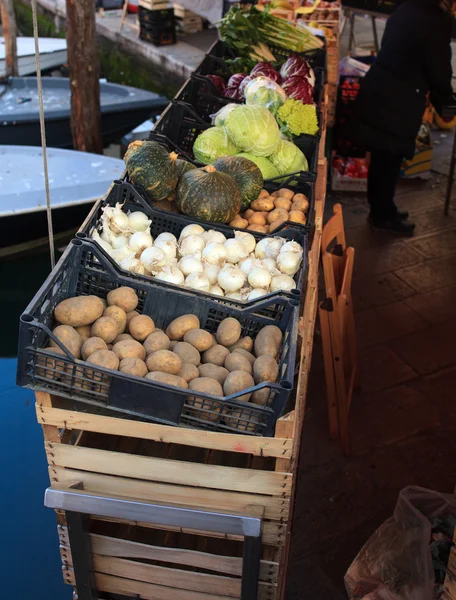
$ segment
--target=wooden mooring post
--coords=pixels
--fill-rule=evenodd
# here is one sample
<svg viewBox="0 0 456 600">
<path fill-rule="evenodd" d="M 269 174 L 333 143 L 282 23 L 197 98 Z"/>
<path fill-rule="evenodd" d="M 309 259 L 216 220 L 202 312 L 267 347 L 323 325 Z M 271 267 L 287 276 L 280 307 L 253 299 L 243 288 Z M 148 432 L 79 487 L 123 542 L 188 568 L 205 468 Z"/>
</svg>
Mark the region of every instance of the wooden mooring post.
<svg viewBox="0 0 456 600">
<path fill-rule="evenodd" d="M 6 76 L 18 76 L 17 38 L 17 31 L 13 0 L 0 0 L 1 17 L 3 29 L 3 34 L 5 42 L 6 56 Z"/>
<path fill-rule="evenodd" d="M 71 91 L 71 126 L 73 138 L 73 147 L 77 150 L 102 154 L 103 150 L 101 127 L 99 72 L 99 61 L 96 40 L 96 29 L 95 8 L 93 0 L 66 0 L 68 61 L 70 73 Z"/>
</svg>

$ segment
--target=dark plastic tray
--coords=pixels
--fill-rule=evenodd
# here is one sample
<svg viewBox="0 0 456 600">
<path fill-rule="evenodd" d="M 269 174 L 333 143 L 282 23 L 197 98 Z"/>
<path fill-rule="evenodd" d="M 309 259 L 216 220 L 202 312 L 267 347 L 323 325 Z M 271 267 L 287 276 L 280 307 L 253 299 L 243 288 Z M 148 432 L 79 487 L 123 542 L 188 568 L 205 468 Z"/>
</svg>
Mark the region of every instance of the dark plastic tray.
<svg viewBox="0 0 456 600">
<path fill-rule="evenodd" d="M 198 116 L 192 107 L 187 103 L 173 101 L 163 112 L 150 134 L 149 139 L 158 141 L 165 144 L 183 157 L 197 164 L 193 154 L 193 144 L 200 133 L 211 126 Z M 318 165 L 319 137 L 302 135 L 292 141 L 300 148 L 308 160 L 309 170 L 301 173 L 307 180 L 311 179 L 316 180 Z M 284 180 L 288 177 L 283 175 L 270 180 L 274 183 L 281 183 L 280 180 Z M 296 179 L 294 175 L 289 181 Z M 281 187 L 287 187 L 282 182 Z"/>
<path fill-rule="evenodd" d="M 119 273 L 139 280 L 168 288 L 174 290 L 186 290 L 183 287 L 157 280 L 146 275 L 139 275 L 123 270 L 101 247 L 92 237 L 94 228 L 100 232 L 101 218 L 103 207 L 108 206 L 114 206 L 118 203 L 123 203 L 124 212 L 139 210 L 145 213 L 152 220 L 151 229 L 151 234 L 154 239 L 162 232 L 169 232 L 179 238 L 180 233 L 190 222 L 202 225 L 206 230 L 213 229 L 221 232 L 228 238 L 233 237 L 236 229 L 218 224 L 210 224 L 185 217 L 171 212 L 153 210 L 138 193 L 131 184 L 115 183 L 112 190 L 106 199 L 99 200 L 92 209 L 77 234 L 78 238 L 95 245 Z M 295 241 L 303 247 L 303 260 L 300 268 L 294 278 L 296 282 L 296 289 L 291 292 L 272 292 L 260 299 L 263 304 L 265 299 L 269 302 L 269 316 L 274 317 L 274 301 L 278 296 L 293 299 L 299 298 L 303 289 L 307 267 L 308 243 L 307 232 L 291 227 L 271 234 L 266 237 L 280 237 Z M 258 300 L 242 302 L 227 298 L 217 296 L 195 290 L 190 290 L 199 296 L 212 299 L 217 302 L 240 309 L 258 305 Z M 257 241 L 267 236 L 250 231 Z M 277 310 L 281 310 L 278 305 Z"/>
<path fill-rule="evenodd" d="M 184 291 L 176 291 L 120 275 L 95 246 L 76 239 L 71 242 L 60 260 L 22 315 L 20 321 L 17 382 L 20 386 L 44 391 L 84 403 L 87 409 L 91 406 L 117 416 L 127 414 L 133 417 L 173 425 L 184 425 L 212 431 L 240 432 L 251 435 L 273 435 L 275 421 L 282 415 L 294 384 L 299 303 L 282 298 L 274 300 L 281 308 L 274 318 L 267 317 L 257 308 L 236 309 Z M 54 320 L 53 313 L 57 304 L 64 299 L 78 295 L 96 295 L 105 299 L 108 292 L 121 286 L 129 286 L 137 292 L 140 300 L 137 310 L 152 317 L 157 327 L 164 329 L 174 318 L 186 314 L 194 314 L 199 317 L 202 328 L 215 332 L 221 320 L 229 316 L 237 318 L 241 322 L 243 336 L 249 335 L 254 338 L 263 326 L 273 324 L 280 327 L 284 335 L 279 364 L 279 383 L 260 383 L 251 390 L 268 388 L 269 395 L 266 405 L 262 406 L 237 400 L 245 391 L 222 398 L 192 391 L 191 395 L 199 406 L 189 404 L 189 391 L 103 368 L 76 359 L 53 335 Z M 51 339 L 67 354 L 60 356 L 44 350 L 49 344 Z M 226 421 L 226 410 L 241 411 Z"/>
</svg>

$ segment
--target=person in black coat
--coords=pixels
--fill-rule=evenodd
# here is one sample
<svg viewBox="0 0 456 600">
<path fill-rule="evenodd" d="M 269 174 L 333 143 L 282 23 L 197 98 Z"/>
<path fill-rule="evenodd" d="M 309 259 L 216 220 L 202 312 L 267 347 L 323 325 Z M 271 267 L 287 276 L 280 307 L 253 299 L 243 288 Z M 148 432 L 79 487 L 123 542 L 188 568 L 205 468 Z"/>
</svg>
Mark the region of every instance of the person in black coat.
<svg viewBox="0 0 456 600">
<path fill-rule="evenodd" d="M 362 82 L 356 105 L 356 119 L 353 138 L 356 143 L 371 152 L 368 180 L 368 199 L 370 206 L 369 220 L 372 226 L 404 234 L 413 234 L 414 225 L 408 221 L 408 214 L 399 212 L 394 202 L 395 189 L 403 159 L 413 157 L 415 150 L 415 141 L 421 124 L 426 102 L 426 95 L 430 91 L 432 104 L 438 107 L 452 102 L 451 32 L 452 20 L 449 6 L 438 0 L 407 0 L 392 14 L 387 23 L 378 57 Z"/>
</svg>

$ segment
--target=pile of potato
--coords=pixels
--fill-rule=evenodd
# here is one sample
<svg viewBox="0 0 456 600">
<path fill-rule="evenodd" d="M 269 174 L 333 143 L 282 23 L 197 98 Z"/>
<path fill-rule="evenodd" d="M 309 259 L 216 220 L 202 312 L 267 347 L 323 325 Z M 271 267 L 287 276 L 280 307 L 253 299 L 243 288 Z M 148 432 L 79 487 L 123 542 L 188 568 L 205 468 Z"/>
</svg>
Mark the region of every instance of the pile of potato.
<svg viewBox="0 0 456 600">
<path fill-rule="evenodd" d="M 258 198 L 250 204 L 250 208 L 243 213 L 238 214 L 229 224 L 231 227 L 241 228 L 262 233 L 271 233 L 281 226 L 284 222 L 288 221 L 305 225 L 307 221 L 306 215 L 309 208 L 309 202 L 306 196 L 301 193 L 296 193 L 291 190 L 286 188 L 282 188 L 270 194 L 268 191 L 263 189 Z"/>
<path fill-rule="evenodd" d="M 172 320 L 165 331 L 156 328 L 151 317 L 137 313 L 138 298 L 135 291 L 128 287 L 120 287 L 108 293 L 106 302 L 95 296 L 72 297 L 59 303 L 53 312 L 58 324 L 52 332 L 74 356 L 90 364 L 182 388 L 221 397 L 241 392 L 263 382 L 277 382 L 279 375 L 278 360 L 282 344 L 282 331 L 276 326 L 265 326 L 253 340 L 249 337 L 241 337 L 241 325 L 237 319 L 229 317 L 220 322 L 217 331 L 213 334 L 201 328 L 199 318 L 191 313 Z M 214 409 L 211 401 L 190 395 L 187 399 L 186 415 L 213 421 L 218 420 L 218 412 L 205 412 Z M 271 390 L 265 389 L 249 392 L 236 399 L 260 405 L 266 405 Z M 225 423 L 229 426 L 231 418 L 236 426 L 241 411 L 225 409 L 224 416 Z M 47 351 L 60 354 L 65 354 L 52 339 Z M 243 430 L 248 430 L 252 427 L 246 423 Z"/>
</svg>

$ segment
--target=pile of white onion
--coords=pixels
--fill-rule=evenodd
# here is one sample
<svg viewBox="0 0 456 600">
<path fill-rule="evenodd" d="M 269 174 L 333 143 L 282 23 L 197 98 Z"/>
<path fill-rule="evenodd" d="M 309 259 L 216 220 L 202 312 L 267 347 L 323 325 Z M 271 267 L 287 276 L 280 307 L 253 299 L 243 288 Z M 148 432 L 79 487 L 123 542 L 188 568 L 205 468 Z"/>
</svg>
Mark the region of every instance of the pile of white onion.
<svg viewBox="0 0 456 600">
<path fill-rule="evenodd" d="M 302 261 L 303 248 L 296 242 L 277 237 L 262 238 L 257 244 L 255 237 L 249 233 L 236 231 L 233 238 L 226 238 L 223 233 L 213 230 L 206 230 L 198 224 L 190 224 L 182 230 L 178 241 L 172 233 L 164 232 L 153 239 L 150 233 L 150 221 L 143 212 L 123 213 L 120 204 L 103 209 L 101 234 L 94 230 L 92 236 L 121 267 L 130 272 L 149 276 L 162 281 L 216 295 L 243 301 L 254 300 L 271 292 L 296 290 L 296 284 L 293 277 L 299 269 Z"/>
</svg>

